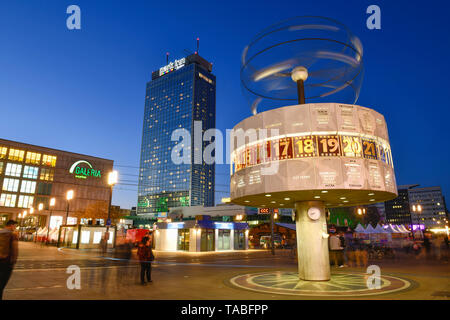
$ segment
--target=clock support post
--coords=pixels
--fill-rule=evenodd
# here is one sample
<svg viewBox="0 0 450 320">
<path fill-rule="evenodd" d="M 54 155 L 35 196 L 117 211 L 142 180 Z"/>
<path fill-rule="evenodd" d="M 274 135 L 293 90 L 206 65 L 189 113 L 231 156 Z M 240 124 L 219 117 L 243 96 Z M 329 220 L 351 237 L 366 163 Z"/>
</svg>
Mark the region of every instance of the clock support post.
<svg viewBox="0 0 450 320">
<path fill-rule="evenodd" d="M 324 202 L 320 201 L 300 201 L 295 203 L 295 215 L 297 242 L 298 265 L 299 275 L 300 279 L 304 280 L 319 281 L 325 281 L 330 280 L 330 269 L 328 245 L 328 238 L 326 216 L 326 211 Z"/>
</svg>

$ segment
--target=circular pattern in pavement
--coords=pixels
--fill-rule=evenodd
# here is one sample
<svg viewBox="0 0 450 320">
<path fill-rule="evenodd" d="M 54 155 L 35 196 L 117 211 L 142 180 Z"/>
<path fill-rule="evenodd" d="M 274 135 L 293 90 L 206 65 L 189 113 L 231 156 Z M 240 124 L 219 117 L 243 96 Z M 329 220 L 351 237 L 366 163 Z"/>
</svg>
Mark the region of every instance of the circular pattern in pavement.
<svg viewBox="0 0 450 320">
<path fill-rule="evenodd" d="M 233 286 L 262 293 L 287 295 L 335 297 L 354 296 L 364 296 L 385 294 L 407 290 L 412 285 L 411 281 L 394 276 L 382 275 L 380 279 L 379 287 L 370 289 L 369 285 L 373 286 L 376 282 L 370 274 L 358 273 L 346 273 L 336 272 L 332 274 L 330 281 L 310 281 L 300 280 L 297 273 L 293 272 L 288 272 L 279 271 L 275 272 L 271 272 L 247 274 L 234 277 L 229 281 Z"/>
</svg>

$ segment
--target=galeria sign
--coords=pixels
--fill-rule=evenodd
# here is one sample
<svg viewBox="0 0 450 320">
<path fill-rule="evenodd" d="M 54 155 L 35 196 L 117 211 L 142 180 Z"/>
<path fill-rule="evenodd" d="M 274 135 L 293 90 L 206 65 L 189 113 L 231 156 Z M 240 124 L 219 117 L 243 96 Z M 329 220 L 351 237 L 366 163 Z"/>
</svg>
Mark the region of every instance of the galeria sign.
<svg viewBox="0 0 450 320">
<path fill-rule="evenodd" d="M 99 170 L 94 169 L 92 165 L 87 161 L 83 160 L 79 160 L 72 164 L 69 171 L 72 174 L 74 174 L 75 178 L 87 179 L 87 177 L 90 177 L 101 178 L 101 171 Z"/>
</svg>

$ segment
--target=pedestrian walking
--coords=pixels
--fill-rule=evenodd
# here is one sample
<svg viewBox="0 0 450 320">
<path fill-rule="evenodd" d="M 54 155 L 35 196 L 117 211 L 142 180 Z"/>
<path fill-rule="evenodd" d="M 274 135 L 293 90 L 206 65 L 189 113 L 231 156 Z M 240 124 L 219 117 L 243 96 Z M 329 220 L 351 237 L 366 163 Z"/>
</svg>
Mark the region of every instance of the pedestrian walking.
<svg viewBox="0 0 450 320">
<path fill-rule="evenodd" d="M 335 266 L 343 267 L 343 248 L 341 245 L 341 241 L 337 234 L 333 234 L 329 239 L 330 239 L 330 255 L 331 259 L 329 260 L 333 261 Z"/>
<path fill-rule="evenodd" d="M 6 227 L 0 231 L 0 300 L 3 300 L 3 292 L 9 280 L 17 260 L 18 254 L 18 238 L 15 232 L 17 222 L 13 220 L 9 220 L 6 224 Z"/>
<path fill-rule="evenodd" d="M 425 256 L 427 260 L 431 259 L 432 257 L 431 248 L 432 250 L 432 242 L 429 234 L 425 234 L 423 242 L 423 246 L 425 250 Z"/>
<path fill-rule="evenodd" d="M 130 261 L 132 254 L 132 246 L 128 240 L 124 236 L 120 242 L 117 246 L 114 253 L 114 257 L 120 261 L 121 268 L 117 268 L 117 278 L 116 276 L 117 287 L 122 286 L 124 281 L 128 278 L 129 272 Z"/>
<path fill-rule="evenodd" d="M 153 250 L 152 252 L 151 242 L 149 237 L 144 237 L 138 247 L 137 255 L 138 255 L 141 267 L 140 277 L 141 283 L 142 285 L 146 285 L 145 278 L 146 277 L 147 278 L 147 282 L 151 283 L 152 282 L 151 277 L 151 263 L 154 259 Z"/>
<path fill-rule="evenodd" d="M 355 259 L 355 263 L 356 267 L 367 267 L 368 263 L 368 249 L 367 245 L 363 242 L 363 240 L 355 236 L 354 240 L 354 244 L 355 252 L 354 250 Z"/>
</svg>

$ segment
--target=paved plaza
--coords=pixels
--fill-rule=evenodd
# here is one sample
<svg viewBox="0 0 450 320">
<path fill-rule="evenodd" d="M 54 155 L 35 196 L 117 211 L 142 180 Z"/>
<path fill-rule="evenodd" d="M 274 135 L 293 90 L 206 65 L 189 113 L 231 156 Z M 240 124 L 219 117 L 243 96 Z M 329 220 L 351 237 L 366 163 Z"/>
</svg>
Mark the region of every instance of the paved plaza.
<svg viewBox="0 0 450 320">
<path fill-rule="evenodd" d="M 238 252 L 187 253 L 181 252 L 168 253 L 155 251 L 156 261 L 153 265 L 152 282 L 146 286 L 140 286 L 137 261 L 122 261 L 104 257 L 95 250 L 86 251 L 42 246 L 40 244 L 20 242 L 19 260 L 4 294 L 4 299 L 146 299 L 187 299 L 192 300 L 215 299 L 223 300 L 230 299 L 262 300 L 267 299 L 424 299 L 450 299 L 450 267 L 448 263 L 411 258 L 398 260 L 387 260 L 369 261 L 381 267 L 381 288 L 369 290 L 365 284 L 369 276 L 363 268 L 332 268 L 332 281 L 313 283 L 298 280 L 296 276 L 296 262 L 291 250 L 277 250 L 274 257 L 266 250 L 253 250 Z M 67 267 L 72 265 L 80 266 L 81 274 L 81 289 L 68 290 L 66 282 L 68 278 Z"/>
</svg>

